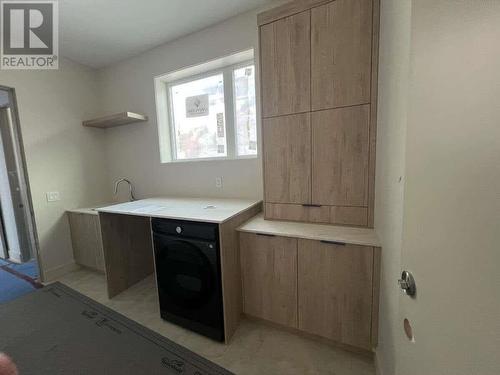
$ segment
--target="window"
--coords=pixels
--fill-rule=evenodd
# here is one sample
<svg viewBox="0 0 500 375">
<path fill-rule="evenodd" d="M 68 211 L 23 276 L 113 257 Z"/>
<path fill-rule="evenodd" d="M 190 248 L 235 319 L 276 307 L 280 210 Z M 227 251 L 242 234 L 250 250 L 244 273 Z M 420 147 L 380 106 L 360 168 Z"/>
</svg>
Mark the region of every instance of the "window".
<svg viewBox="0 0 500 375">
<path fill-rule="evenodd" d="M 225 116 L 224 81 L 223 74 L 216 74 L 208 77 L 170 86 L 171 114 L 170 121 L 172 128 L 175 159 L 189 159 L 223 157 L 227 156 L 227 147 L 226 132 L 224 124 Z"/>
<path fill-rule="evenodd" d="M 252 65 L 239 68 L 233 70 L 234 109 L 235 116 L 236 146 L 238 155 L 257 155 L 256 112 L 255 83 L 255 67 Z"/>
<path fill-rule="evenodd" d="M 232 159 L 253 157 L 257 156 L 257 133 L 255 83 L 255 67 L 252 59 L 224 66 L 200 73 L 186 75 L 194 69 L 190 67 L 181 79 L 177 71 L 175 79 L 160 77 L 160 89 L 164 89 L 165 95 L 158 95 L 158 84 L 157 87 L 157 107 L 161 107 L 166 102 L 166 111 L 158 110 L 160 133 L 160 148 L 162 152 L 162 162 L 216 159 Z"/>
</svg>

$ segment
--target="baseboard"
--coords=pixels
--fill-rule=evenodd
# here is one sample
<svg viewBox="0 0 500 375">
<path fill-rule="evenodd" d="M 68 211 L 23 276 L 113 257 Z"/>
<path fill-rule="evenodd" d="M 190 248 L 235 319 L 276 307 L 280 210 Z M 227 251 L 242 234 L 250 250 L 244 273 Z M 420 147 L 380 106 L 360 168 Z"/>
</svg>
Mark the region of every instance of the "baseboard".
<svg viewBox="0 0 500 375">
<path fill-rule="evenodd" d="M 13 262 L 16 263 L 21 263 L 21 254 L 19 253 L 14 252 L 10 251 L 8 260 Z"/>
<path fill-rule="evenodd" d="M 43 282 L 45 283 L 53 281 L 65 275 L 66 274 L 79 269 L 81 267 L 74 262 L 72 262 L 67 264 L 50 269 L 46 270 L 43 271 L 44 278 Z"/>
</svg>

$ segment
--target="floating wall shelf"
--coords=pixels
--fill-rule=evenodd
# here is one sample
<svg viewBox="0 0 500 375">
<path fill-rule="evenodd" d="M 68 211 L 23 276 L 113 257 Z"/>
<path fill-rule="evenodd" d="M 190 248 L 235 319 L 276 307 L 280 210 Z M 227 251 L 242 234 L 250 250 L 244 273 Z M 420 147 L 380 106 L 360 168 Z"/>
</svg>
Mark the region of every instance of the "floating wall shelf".
<svg viewBox="0 0 500 375">
<path fill-rule="evenodd" d="M 148 117 L 144 115 L 132 112 L 124 112 L 115 114 L 94 119 L 81 122 L 84 127 L 106 128 L 110 128 L 129 124 L 137 122 L 146 122 L 148 119 Z"/>
</svg>

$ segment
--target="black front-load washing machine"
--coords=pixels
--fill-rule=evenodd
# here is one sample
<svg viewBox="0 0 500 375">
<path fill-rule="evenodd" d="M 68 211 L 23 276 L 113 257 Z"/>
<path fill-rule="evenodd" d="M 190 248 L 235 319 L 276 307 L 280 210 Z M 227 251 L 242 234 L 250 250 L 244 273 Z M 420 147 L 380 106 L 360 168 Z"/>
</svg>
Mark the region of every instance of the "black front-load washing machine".
<svg viewBox="0 0 500 375">
<path fill-rule="evenodd" d="M 219 243 L 219 229 L 217 224 L 177 220 L 152 218 L 156 276 L 160 303 L 161 318 L 219 341 L 224 341 L 224 332 L 220 256 Z"/>
</svg>

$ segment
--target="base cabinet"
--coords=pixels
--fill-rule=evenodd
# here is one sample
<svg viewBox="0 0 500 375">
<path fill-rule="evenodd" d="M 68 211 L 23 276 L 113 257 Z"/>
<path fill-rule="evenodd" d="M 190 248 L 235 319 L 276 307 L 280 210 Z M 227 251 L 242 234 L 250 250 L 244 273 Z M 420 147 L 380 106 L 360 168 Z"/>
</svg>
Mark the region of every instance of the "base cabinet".
<svg viewBox="0 0 500 375">
<path fill-rule="evenodd" d="M 341 245 L 301 239 L 298 242 L 298 305 L 299 329 L 345 344 L 366 349 L 371 349 L 372 304 L 373 262 L 374 251 L 372 247 L 349 245 Z"/>
<path fill-rule="evenodd" d="M 99 216 L 94 214 L 79 213 L 73 212 L 68 212 L 68 216 L 71 234 L 71 237 L 75 262 L 80 265 L 102 272 L 105 272 L 103 247 L 100 227 Z"/>
<path fill-rule="evenodd" d="M 244 233 L 240 233 L 240 244 L 243 287 L 243 309 L 246 314 L 297 329 L 297 240 L 290 238 Z"/>
<path fill-rule="evenodd" d="M 240 237 L 241 259 L 243 286 L 243 309 L 246 314 L 328 339 L 349 346 L 369 350 L 377 345 L 378 303 L 379 248 L 323 241 L 241 232 Z"/>
</svg>

